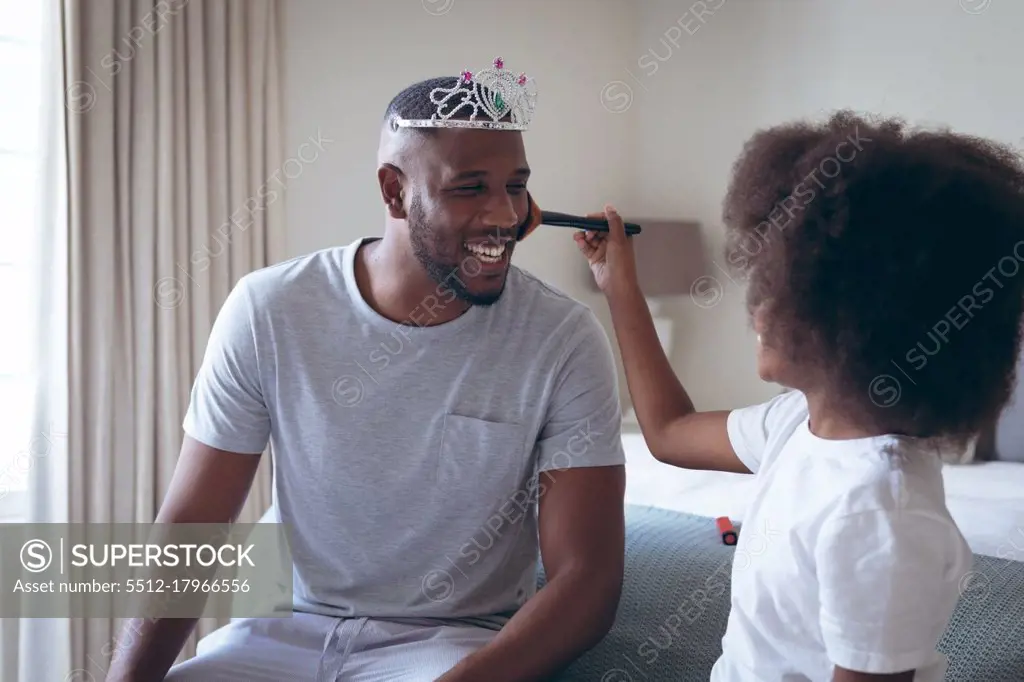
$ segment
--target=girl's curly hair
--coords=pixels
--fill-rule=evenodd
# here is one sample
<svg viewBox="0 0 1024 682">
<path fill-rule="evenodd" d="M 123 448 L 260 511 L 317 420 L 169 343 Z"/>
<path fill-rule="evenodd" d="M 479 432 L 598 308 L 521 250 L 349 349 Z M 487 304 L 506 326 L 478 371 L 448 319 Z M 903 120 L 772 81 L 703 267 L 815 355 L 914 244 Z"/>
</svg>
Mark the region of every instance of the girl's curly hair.
<svg viewBox="0 0 1024 682">
<path fill-rule="evenodd" d="M 1024 164 L 1014 149 L 984 139 L 942 131 L 911 131 L 898 119 L 872 121 L 843 110 L 822 124 L 792 123 L 757 132 L 747 143 L 735 165 L 722 212 L 728 235 L 726 257 L 732 269 L 749 280 L 748 312 L 760 309 L 767 325 L 765 341 L 821 390 L 864 424 L 910 435 L 964 441 L 992 422 L 1010 399 L 1020 350 L 1024 291 Z"/>
</svg>

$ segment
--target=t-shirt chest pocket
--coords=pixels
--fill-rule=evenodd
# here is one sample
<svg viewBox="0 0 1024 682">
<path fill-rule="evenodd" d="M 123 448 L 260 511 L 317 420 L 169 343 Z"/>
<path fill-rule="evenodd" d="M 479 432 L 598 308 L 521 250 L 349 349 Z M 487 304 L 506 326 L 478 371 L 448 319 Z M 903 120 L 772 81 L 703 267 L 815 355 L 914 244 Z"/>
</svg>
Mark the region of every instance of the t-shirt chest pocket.
<svg viewBox="0 0 1024 682">
<path fill-rule="evenodd" d="M 517 423 L 493 421 L 449 413 L 444 415 L 436 478 L 437 489 L 443 497 L 446 511 L 451 517 L 473 519 L 489 515 L 514 496 L 518 489 L 525 487 L 526 457 L 525 428 Z"/>
</svg>

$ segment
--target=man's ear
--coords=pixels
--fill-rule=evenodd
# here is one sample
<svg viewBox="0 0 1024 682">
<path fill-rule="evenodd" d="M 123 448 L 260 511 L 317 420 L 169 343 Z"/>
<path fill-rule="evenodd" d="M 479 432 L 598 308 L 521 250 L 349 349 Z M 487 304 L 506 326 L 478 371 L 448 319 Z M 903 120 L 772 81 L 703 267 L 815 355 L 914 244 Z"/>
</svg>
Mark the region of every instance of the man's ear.
<svg viewBox="0 0 1024 682">
<path fill-rule="evenodd" d="M 405 196 L 404 186 L 405 178 L 401 170 L 389 163 L 383 163 L 378 169 L 378 179 L 382 198 L 391 217 L 397 219 L 406 219 Z"/>
</svg>

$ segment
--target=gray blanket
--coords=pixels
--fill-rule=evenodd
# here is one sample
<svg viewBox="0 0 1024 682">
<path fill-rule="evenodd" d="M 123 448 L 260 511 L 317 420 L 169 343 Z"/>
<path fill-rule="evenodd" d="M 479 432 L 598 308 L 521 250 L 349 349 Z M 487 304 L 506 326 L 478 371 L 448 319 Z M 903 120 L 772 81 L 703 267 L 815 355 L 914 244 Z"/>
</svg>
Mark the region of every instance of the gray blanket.
<svg viewBox="0 0 1024 682">
<path fill-rule="evenodd" d="M 722 544 L 713 519 L 660 509 L 629 505 L 627 511 L 626 576 L 615 627 L 603 641 L 557 678 L 557 682 L 706 682 L 719 655 L 729 609 L 729 576 L 736 548 Z M 974 573 L 964 578 L 962 597 L 939 649 L 951 658 L 947 682 L 1024 682 L 1024 563 L 976 555 Z"/>
</svg>

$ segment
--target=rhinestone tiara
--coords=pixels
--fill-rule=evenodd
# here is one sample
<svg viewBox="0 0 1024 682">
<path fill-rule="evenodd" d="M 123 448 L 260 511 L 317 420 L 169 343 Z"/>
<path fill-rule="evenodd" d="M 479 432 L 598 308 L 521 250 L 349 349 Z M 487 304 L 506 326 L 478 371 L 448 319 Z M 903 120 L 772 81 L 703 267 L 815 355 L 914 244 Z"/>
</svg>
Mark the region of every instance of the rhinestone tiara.
<svg viewBox="0 0 1024 682">
<path fill-rule="evenodd" d="M 468 128 L 527 131 L 535 109 L 537 95 L 535 81 L 524 73 L 515 74 L 505 70 L 502 57 L 496 57 L 492 63 L 492 67 L 474 73 L 465 69 L 457 78 L 451 88 L 434 88 L 430 94 L 431 103 L 436 105 L 436 112 L 428 119 L 406 119 L 397 117 L 392 120 L 393 127 L 445 128 Z M 507 116 L 512 120 L 503 121 Z"/>
</svg>

